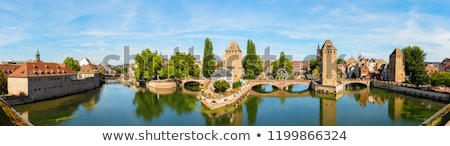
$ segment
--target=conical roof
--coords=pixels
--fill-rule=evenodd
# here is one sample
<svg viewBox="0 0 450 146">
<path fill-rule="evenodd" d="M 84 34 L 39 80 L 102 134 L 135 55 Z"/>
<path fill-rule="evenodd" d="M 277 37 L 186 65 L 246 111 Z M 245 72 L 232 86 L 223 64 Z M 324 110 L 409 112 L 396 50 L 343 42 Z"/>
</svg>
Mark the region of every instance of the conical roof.
<svg viewBox="0 0 450 146">
<path fill-rule="evenodd" d="M 230 41 L 230 42 L 226 50 L 237 50 L 241 51 L 241 50 L 238 45 L 238 43 L 234 40 Z"/>
<path fill-rule="evenodd" d="M 403 53 L 400 48 L 396 48 L 391 54 L 392 55 L 403 55 Z"/>
<path fill-rule="evenodd" d="M 336 49 L 334 45 L 333 44 L 330 39 L 327 39 L 324 43 L 322 47 L 322 49 Z M 331 46 L 329 47 L 324 47 L 326 46 Z"/>
</svg>

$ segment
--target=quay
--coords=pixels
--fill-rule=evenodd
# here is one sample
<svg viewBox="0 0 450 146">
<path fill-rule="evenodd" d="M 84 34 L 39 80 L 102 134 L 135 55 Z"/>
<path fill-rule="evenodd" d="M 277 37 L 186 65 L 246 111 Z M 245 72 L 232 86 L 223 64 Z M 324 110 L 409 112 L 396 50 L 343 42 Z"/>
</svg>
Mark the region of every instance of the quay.
<svg viewBox="0 0 450 146">
<path fill-rule="evenodd" d="M 450 126 L 450 120 L 446 120 L 445 116 L 446 117 L 448 118 L 450 115 L 449 116 L 450 108 L 450 104 L 446 104 L 448 105 L 444 107 L 429 118 L 422 123 L 421 126 L 439 126 L 441 125 Z"/>
<path fill-rule="evenodd" d="M 20 126 L 32 126 L 34 125 L 25 118 L 20 115 L 22 114 L 20 114 L 6 102 L 2 99 L 4 98 L 0 98 L 0 105 L 1 109 L 9 119 L 13 125 Z"/>
</svg>

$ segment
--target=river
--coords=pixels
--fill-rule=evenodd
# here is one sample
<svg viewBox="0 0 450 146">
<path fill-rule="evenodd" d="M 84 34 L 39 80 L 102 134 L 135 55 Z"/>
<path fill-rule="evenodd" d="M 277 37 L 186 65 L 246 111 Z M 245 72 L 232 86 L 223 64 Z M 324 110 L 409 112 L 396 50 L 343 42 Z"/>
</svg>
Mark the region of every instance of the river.
<svg viewBox="0 0 450 146">
<path fill-rule="evenodd" d="M 186 94 L 179 90 L 172 93 L 158 94 L 145 89 L 125 86 L 121 84 L 106 84 L 99 88 L 82 93 L 60 98 L 23 105 L 13 106 L 17 111 L 26 117 L 35 125 L 150 125 L 154 126 L 161 125 L 171 126 L 188 125 L 245 125 L 284 126 L 349 125 L 384 125 L 391 126 L 418 125 L 447 104 L 444 103 L 410 96 L 376 88 L 367 89 L 363 86 L 348 86 L 345 92 L 335 101 L 331 95 L 323 95 L 307 90 L 306 86 L 296 85 L 289 88 L 290 92 L 274 89 L 269 85 L 255 87 L 253 91 L 256 96 L 248 96 L 244 102 L 214 110 L 207 109 L 192 93 Z M 292 91 L 297 93 L 291 95 Z"/>
</svg>

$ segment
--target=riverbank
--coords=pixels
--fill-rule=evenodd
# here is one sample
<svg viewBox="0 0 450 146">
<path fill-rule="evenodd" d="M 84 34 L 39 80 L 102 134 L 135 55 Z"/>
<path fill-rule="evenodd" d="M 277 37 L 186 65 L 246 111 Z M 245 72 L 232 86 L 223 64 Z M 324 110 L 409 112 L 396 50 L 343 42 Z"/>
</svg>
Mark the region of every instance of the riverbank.
<svg viewBox="0 0 450 146">
<path fill-rule="evenodd" d="M 6 102 L 2 99 L 0 97 L 0 105 L 1 109 L 9 119 L 10 120 L 12 125 L 21 126 L 34 126 L 28 120 L 24 118 L 13 108 Z"/>
<path fill-rule="evenodd" d="M 450 110 L 450 104 L 448 104 L 448 105 L 444 107 L 422 123 L 421 126 L 442 126 L 440 125 L 450 126 L 450 120 L 448 119 L 450 115 L 449 116 Z"/>
<path fill-rule="evenodd" d="M 399 83 L 390 82 L 373 80 L 372 83 L 371 81 L 373 87 L 389 90 L 405 94 L 416 96 L 423 97 L 431 99 L 444 101 L 446 102 L 450 102 L 450 94 L 445 92 L 438 92 L 430 89 L 433 89 L 430 87 L 416 87 L 409 84 Z"/>
</svg>

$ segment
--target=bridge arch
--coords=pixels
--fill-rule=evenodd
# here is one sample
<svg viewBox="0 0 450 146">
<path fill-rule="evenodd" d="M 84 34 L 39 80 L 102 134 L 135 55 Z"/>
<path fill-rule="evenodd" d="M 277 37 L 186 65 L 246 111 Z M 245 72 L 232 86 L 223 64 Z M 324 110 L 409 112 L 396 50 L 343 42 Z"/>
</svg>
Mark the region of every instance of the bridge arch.
<svg viewBox="0 0 450 146">
<path fill-rule="evenodd" d="M 365 85 L 369 88 L 370 86 L 370 80 L 340 80 L 339 82 L 344 85 L 356 84 Z"/>
<path fill-rule="evenodd" d="M 311 82 L 310 80 L 247 80 L 246 82 L 252 87 L 259 85 L 271 85 L 277 87 L 279 89 L 285 89 L 287 87 L 291 85 L 295 85 L 300 84 L 305 85 L 309 87 Z"/>
</svg>

